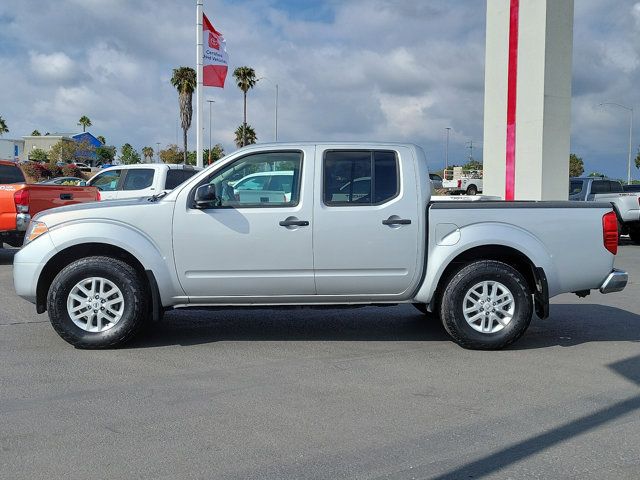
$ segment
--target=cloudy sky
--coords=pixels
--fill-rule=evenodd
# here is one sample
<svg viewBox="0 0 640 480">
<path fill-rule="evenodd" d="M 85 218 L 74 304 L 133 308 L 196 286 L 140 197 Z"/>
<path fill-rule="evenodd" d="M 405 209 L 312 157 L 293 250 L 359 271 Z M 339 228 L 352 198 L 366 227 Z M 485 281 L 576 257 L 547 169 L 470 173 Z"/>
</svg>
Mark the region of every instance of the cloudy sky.
<svg viewBox="0 0 640 480">
<path fill-rule="evenodd" d="M 231 66 L 251 65 L 264 78 L 249 95 L 248 116 L 261 141 L 273 141 L 275 84 L 280 85 L 278 140 L 385 140 L 412 141 L 423 146 L 434 169 L 443 167 L 445 127 L 451 127 L 450 160 L 460 164 L 469 153 L 468 144 L 473 141 L 473 156 L 482 158 L 485 0 L 332 0 L 323 2 L 286 0 L 205 0 L 205 12 L 226 38 Z M 0 7 L 0 112 L 11 129 L 6 138 L 20 137 L 34 131 L 74 132 L 80 115 L 88 115 L 93 122 L 92 133 L 105 135 L 108 143 L 120 146 L 127 141 L 137 147 L 180 142 L 177 94 L 169 82 L 173 67 L 195 64 L 195 0 L 2 0 Z M 640 142 L 640 2 L 633 0 L 575 0 L 572 124 L 572 151 L 584 157 L 587 169 L 625 178 L 629 116 L 623 109 L 598 107 L 599 102 L 616 102 L 634 106 L 638 111 L 634 151 Z M 228 152 L 233 150 L 233 132 L 242 121 L 242 94 L 230 80 L 225 89 L 206 88 L 205 97 L 214 100 L 213 142 L 222 142 Z M 195 143 L 191 127 L 190 142 Z"/>
</svg>

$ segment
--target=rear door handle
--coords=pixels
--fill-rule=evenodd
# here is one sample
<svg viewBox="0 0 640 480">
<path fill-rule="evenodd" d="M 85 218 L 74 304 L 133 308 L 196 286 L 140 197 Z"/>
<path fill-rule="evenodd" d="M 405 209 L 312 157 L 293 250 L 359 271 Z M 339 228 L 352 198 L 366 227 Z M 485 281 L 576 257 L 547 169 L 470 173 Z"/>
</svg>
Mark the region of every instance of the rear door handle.
<svg viewBox="0 0 640 480">
<path fill-rule="evenodd" d="M 309 225 L 309 221 L 299 220 L 288 219 L 279 222 L 279 225 L 282 226 L 286 227 L 291 226 L 307 226 Z"/>
<path fill-rule="evenodd" d="M 411 220 L 410 219 L 406 219 L 396 218 L 391 217 L 387 219 L 382 221 L 383 226 L 384 225 L 407 225 L 411 224 Z"/>
<path fill-rule="evenodd" d="M 60 194 L 60 199 L 63 200 L 72 200 L 73 198 L 73 194 L 67 193 L 62 193 L 64 194 Z"/>
</svg>

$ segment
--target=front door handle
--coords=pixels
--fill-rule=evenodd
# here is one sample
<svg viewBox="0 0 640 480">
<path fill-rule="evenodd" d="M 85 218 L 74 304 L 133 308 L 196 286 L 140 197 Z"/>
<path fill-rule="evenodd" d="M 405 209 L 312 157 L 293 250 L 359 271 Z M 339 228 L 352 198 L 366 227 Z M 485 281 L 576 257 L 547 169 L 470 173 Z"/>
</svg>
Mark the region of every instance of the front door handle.
<svg viewBox="0 0 640 480">
<path fill-rule="evenodd" d="M 384 225 L 407 225 L 411 224 L 411 220 L 409 219 L 405 219 L 399 218 L 395 216 L 392 216 L 387 219 L 382 221 L 383 226 Z"/>
<path fill-rule="evenodd" d="M 73 198 L 73 194 L 67 193 L 62 193 L 64 194 L 60 194 L 60 199 L 63 200 L 72 200 Z"/>
<path fill-rule="evenodd" d="M 300 220 L 294 219 L 285 219 L 287 220 L 280 221 L 278 225 L 286 227 L 293 226 L 309 226 L 309 221 Z"/>
</svg>

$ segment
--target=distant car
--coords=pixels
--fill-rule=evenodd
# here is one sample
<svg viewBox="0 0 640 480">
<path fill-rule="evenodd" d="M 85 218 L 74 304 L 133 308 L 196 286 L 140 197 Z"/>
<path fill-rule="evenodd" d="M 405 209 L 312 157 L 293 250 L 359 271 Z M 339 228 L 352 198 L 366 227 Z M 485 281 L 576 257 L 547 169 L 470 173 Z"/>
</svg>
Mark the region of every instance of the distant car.
<svg viewBox="0 0 640 480">
<path fill-rule="evenodd" d="M 132 165 L 118 165 L 105 169 L 91 178 L 86 184 L 97 187 L 101 192 L 101 200 L 108 200 L 129 198 L 148 197 L 166 191 L 170 191 L 202 169 L 191 165 L 153 164 L 136 164 Z"/>
<path fill-rule="evenodd" d="M 69 165 L 65 162 L 60 161 L 56 162 L 56 164 L 58 167 L 63 167 L 67 165 Z"/>
<path fill-rule="evenodd" d="M 51 179 L 44 181 L 38 183 L 42 184 L 65 185 L 72 185 L 85 186 L 86 182 L 84 179 L 76 177 L 59 177 Z"/>
<path fill-rule="evenodd" d="M 640 184 L 633 184 L 629 185 L 623 185 L 623 191 L 626 192 L 640 192 Z"/>
<path fill-rule="evenodd" d="M 436 174 L 429 174 L 430 182 L 433 190 L 434 189 L 441 189 L 443 188 L 442 181 L 443 181 L 442 177 Z"/>
<path fill-rule="evenodd" d="M 80 171 L 85 172 L 91 172 L 91 166 L 85 163 L 80 162 L 76 162 L 75 165 Z"/>
<path fill-rule="evenodd" d="M 109 168 L 113 166 L 113 164 L 102 164 L 101 163 L 100 168 L 103 169 Z"/>
</svg>

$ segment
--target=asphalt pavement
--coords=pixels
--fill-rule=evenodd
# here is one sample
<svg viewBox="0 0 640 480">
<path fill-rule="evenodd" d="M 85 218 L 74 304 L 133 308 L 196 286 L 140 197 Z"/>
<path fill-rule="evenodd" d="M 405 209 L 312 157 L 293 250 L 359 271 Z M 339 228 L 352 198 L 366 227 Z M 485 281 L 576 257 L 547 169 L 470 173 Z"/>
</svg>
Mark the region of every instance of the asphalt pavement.
<svg viewBox="0 0 640 480">
<path fill-rule="evenodd" d="M 534 320 L 526 335 L 509 349 L 492 352 L 467 351 L 449 341 L 441 326 L 408 306 L 343 310 L 272 310 L 176 311 L 126 348 L 107 351 L 77 351 L 54 334 L 46 315 L 36 315 L 34 306 L 15 296 L 11 279 L 13 250 L 0 250 L 0 479 L 152 478 L 157 479 L 267 479 L 554 478 L 573 479 L 640 479 L 640 246 L 622 245 L 615 265 L 630 272 L 631 280 L 625 292 L 607 295 L 595 293 L 584 299 L 565 294 L 552 300 L 550 320 Z"/>
</svg>

